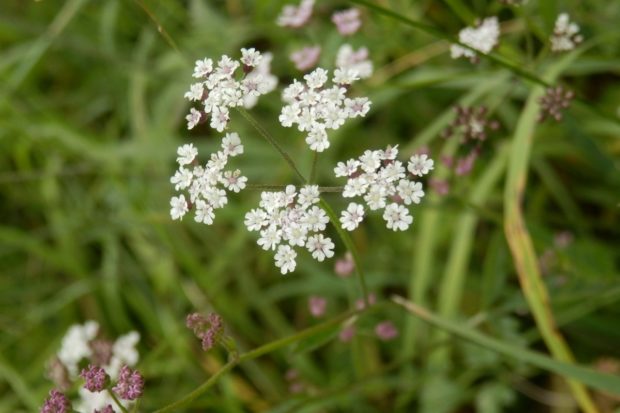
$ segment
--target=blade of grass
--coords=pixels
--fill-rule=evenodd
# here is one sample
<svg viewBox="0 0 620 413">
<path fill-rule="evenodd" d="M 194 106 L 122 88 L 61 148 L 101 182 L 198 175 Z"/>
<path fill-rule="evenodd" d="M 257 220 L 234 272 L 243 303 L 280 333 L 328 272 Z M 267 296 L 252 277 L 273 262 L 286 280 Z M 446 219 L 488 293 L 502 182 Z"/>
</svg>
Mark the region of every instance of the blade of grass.
<svg viewBox="0 0 620 413">
<path fill-rule="evenodd" d="M 620 377 L 608 374 L 600 373 L 589 368 L 555 360 L 543 354 L 506 343 L 481 333 L 463 324 L 446 319 L 430 312 L 424 308 L 394 294 L 392 301 L 405 309 L 411 314 L 434 326 L 487 349 L 557 374 L 561 376 L 567 377 L 596 389 L 610 393 L 620 395 Z"/>
<path fill-rule="evenodd" d="M 558 329 L 549 302 L 549 296 L 538 265 L 538 260 L 526 225 L 521 206 L 525 191 L 531 148 L 540 107 L 539 100 L 544 95 L 544 87 L 537 86 L 532 89 L 517 125 L 513 139 L 504 196 L 504 206 L 505 210 L 504 225 L 505 234 L 512 254 L 521 287 L 544 341 L 554 358 L 565 363 L 574 363 L 574 358 L 570 349 Z M 587 412 L 594 412 L 598 411 L 583 385 L 577 381 L 568 378 L 568 383 L 580 407 Z M 577 55 L 573 53 L 565 57 L 549 68 L 546 77 L 550 81 L 554 80 L 561 72 Z"/>
<path fill-rule="evenodd" d="M 438 296 L 438 314 L 446 318 L 454 317 L 462 300 L 465 278 L 474 241 L 476 226 L 479 218 L 473 211 L 466 209 L 461 213 L 453 232 L 453 240 L 441 283 Z M 497 154 L 473 188 L 469 201 L 476 205 L 483 205 L 505 171 L 509 146 L 505 145 L 499 149 Z M 435 366 L 448 366 L 451 347 L 444 347 L 433 353 L 432 360 Z M 434 338 L 438 341 L 445 339 L 445 334 L 439 334 Z"/>
</svg>

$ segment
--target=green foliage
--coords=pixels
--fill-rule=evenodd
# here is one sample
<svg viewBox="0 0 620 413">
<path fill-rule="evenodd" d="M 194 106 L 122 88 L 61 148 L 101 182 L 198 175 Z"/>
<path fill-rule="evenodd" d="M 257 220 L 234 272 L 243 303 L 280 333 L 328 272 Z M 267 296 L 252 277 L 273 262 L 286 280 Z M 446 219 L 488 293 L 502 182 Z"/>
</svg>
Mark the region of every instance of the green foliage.
<svg viewBox="0 0 620 413">
<path fill-rule="evenodd" d="M 0 412 L 36 411 L 53 385 L 46 377 L 47 365 L 70 325 L 96 319 L 109 339 L 135 329 L 141 334 L 139 368 L 146 376 L 146 392 L 139 411 L 154 411 L 202 388 L 180 411 L 360 412 L 557 411 L 552 400 L 568 400 L 568 411 L 577 411 L 569 389 L 560 378 L 584 383 L 599 412 L 618 410 L 620 266 L 620 83 L 619 2 L 600 0 L 530 1 L 523 7 L 504 6 L 498 1 L 318 1 L 311 25 L 296 32 L 274 25 L 284 1 L 49 0 L 3 0 L 0 6 L 0 366 Z M 287 58 L 290 52 L 308 44 L 322 45 L 321 64 L 331 69 L 339 45 L 368 46 L 375 69 L 373 77 L 354 86 L 353 91 L 374 101 L 368 117 L 352 121 L 331 136 L 332 147 L 318 158 L 317 181 L 327 186 L 339 184 L 331 173 L 336 162 L 360 155 L 365 150 L 399 144 L 403 158 L 426 146 L 437 163 L 431 178 L 449 181 L 449 195 L 439 195 L 425 182 L 426 199 L 412 209 L 414 225 L 402 234 L 386 230 L 380 217 L 373 217 L 342 241 L 334 228 L 329 229 L 339 256 L 354 245 L 368 291 L 375 293 L 380 303 L 356 315 L 356 339 L 346 344 L 336 338 L 361 295 L 357 277 L 337 278 L 331 261 L 321 263 L 300 256 L 297 272 L 282 277 L 242 224 L 244 214 L 259 201 L 256 190 L 234 195 L 209 228 L 190 219 L 172 222 L 168 212 L 175 152 L 179 144 L 193 142 L 203 154 L 216 148 L 219 134 L 205 127 L 187 132 L 184 119 L 188 107 L 182 96 L 190 83 L 193 61 L 202 57 L 236 56 L 240 47 L 251 46 L 274 53 L 273 70 L 282 85 L 301 75 Z M 489 136 L 471 174 L 460 178 L 441 163 L 441 156 L 462 154 L 458 136 L 447 140 L 439 136 L 454 118 L 453 105 L 485 106 L 502 127 Z M 240 133 L 247 153 L 234 162 L 254 184 L 300 183 L 288 164 L 240 113 L 234 113 L 230 128 Z M 449 59 L 449 43 L 463 26 L 491 14 L 500 16 L 503 30 L 499 48 L 476 64 Z M 276 123 L 281 104 L 279 91 L 264 97 L 251 114 L 285 150 L 305 177 L 313 162 L 300 133 Z M 205 354 L 184 324 L 187 312 L 219 312 L 241 356 L 230 361 L 221 349 Z M 536 123 L 536 97 L 548 83 L 575 89 L 577 97 L 561 122 Z M 566 11 L 583 27 L 584 44 L 570 56 L 551 53 L 546 45 L 557 13 Z M 331 11 L 354 5 L 362 10 L 364 27 L 351 38 L 341 39 L 330 20 Z M 387 300 L 394 292 L 429 310 L 418 319 Z M 395 341 L 380 342 L 373 331 L 378 322 L 390 319 L 401 332 Z M 322 294 L 329 302 L 322 321 L 310 317 L 307 297 Z M 557 326 L 567 344 L 567 357 L 558 357 L 547 327 Z M 347 204 L 335 193 L 323 196 L 337 215 Z M 522 223 L 526 238 L 517 243 L 504 224 Z M 296 369 L 302 393 L 292 393 L 286 371 Z M 525 256 L 529 271 L 519 275 L 519 259 Z M 571 234 L 568 244 L 557 240 L 560 234 Z"/>
</svg>

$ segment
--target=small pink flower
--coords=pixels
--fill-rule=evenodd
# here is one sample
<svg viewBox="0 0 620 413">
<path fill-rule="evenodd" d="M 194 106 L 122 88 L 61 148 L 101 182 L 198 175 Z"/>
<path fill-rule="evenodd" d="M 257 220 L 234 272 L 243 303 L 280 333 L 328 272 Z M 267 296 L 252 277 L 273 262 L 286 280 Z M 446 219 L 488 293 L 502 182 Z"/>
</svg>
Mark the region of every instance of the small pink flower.
<svg viewBox="0 0 620 413">
<path fill-rule="evenodd" d="M 454 169 L 456 175 L 461 176 L 469 174 L 473 168 L 475 162 L 477 158 L 477 151 L 473 151 L 463 158 L 458 159 L 456 164 L 455 171 Z"/>
<path fill-rule="evenodd" d="M 376 302 L 376 296 L 374 293 L 370 293 L 367 298 L 368 304 L 371 306 L 375 304 Z M 366 306 L 366 302 L 362 299 L 358 299 L 356 302 L 356 309 L 361 310 L 365 308 Z"/>
<path fill-rule="evenodd" d="M 375 330 L 376 335 L 383 341 L 389 341 L 397 337 L 399 333 L 397 329 L 391 321 L 384 321 L 376 325 Z"/>
<path fill-rule="evenodd" d="M 319 296 L 311 296 L 308 301 L 309 310 L 313 317 L 318 318 L 324 315 L 326 308 L 327 304 L 327 300 L 323 297 Z"/>
<path fill-rule="evenodd" d="M 361 26 L 360 14 L 359 10 L 355 8 L 351 8 L 343 11 L 334 13 L 332 16 L 332 21 L 336 26 L 340 34 L 344 36 L 351 35 L 358 31 Z"/>
<path fill-rule="evenodd" d="M 340 331 L 339 336 L 339 340 L 344 343 L 347 343 L 351 341 L 354 336 L 356 331 L 355 326 L 356 325 L 350 325 L 345 327 Z"/>
<path fill-rule="evenodd" d="M 438 195 L 444 196 L 448 194 L 450 190 L 450 185 L 448 181 L 442 179 L 432 178 L 428 181 L 430 186 Z"/>
<path fill-rule="evenodd" d="M 207 351 L 216 345 L 223 333 L 224 329 L 222 317 L 215 313 L 211 313 L 206 317 L 198 313 L 192 313 L 186 316 L 186 326 L 191 329 L 192 329 L 197 338 L 201 340 L 203 350 Z"/>
<path fill-rule="evenodd" d="M 80 376 L 85 379 L 84 387 L 91 392 L 100 392 L 106 389 L 109 377 L 104 369 L 98 366 L 90 365 L 81 371 Z"/>
<path fill-rule="evenodd" d="M 142 396 L 144 385 L 144 381 L 140 373 L 136 370 L 132 370 L 125 364 L 120 371 L 118 381 L 112 390 L 121 398 L 125 400 L 134 400 Z"/>
<path fill-rule="evenodd" d="M 299 6 L 285 5 L 277 19 L 277 25 L 285 27 L 296 28 L 304 26 L 309 20 L 312 15 L 314 0 L 302 0 Z"/>
<path fill-rule="evenodd" d="M 335 273 L 340 277 L 346 277 L 350 276 L 353 272 L 355 268 L 354 260 L 351 253 L 347 252 L 344 257 L 337 260 L 336 261 L 334 268 Z"/>
<path fill-rule="evenodd" d="M 67 413 L 71 411 L 70 402 L 64 394 L 57 390 L 54 389 L 49 392 L 49 397 L 45 401 L 39 413 Z"/>
<path fill-rule="evenodd" d="M 290 56 L 290 60 L 294 63 L 296 68 L 301 71 L 305 71 L 315 67 L 319 59 L 321 51 L 321 46 L 314 46 L 312 47 L 304 47 L 304 48 L 294 52 Z"/>
</svg>

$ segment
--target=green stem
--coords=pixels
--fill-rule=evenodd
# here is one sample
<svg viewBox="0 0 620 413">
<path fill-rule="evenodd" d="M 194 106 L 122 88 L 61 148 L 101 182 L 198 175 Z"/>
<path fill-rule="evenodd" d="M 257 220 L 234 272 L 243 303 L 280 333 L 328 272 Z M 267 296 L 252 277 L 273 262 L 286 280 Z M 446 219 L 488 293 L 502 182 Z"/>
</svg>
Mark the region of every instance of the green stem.
<svg viewBox="0 0 620 413">
<path fill-rule="evenodd" d="M 108 388 L 109 389 L 106 389 L 108 393 L 111 397 L 115 403 L 121 410 L 124 413 L 129 413 L 127 409 L 122 404 L 118 399 L 112 390 Z"/>
<path fill-rule="evenodd" d="M 317 166 L 318 160 L 318 152 L 314 151 L 313 152 L 313 156 L 311 169 L 310 174 L 309 183 L 314 183 L 316 179 Z"/>
<path fill-rule="evenodd" d="M 307 183 L 307 180 L 300 171 L 293 160 L 290 156 L 275 140 L 248 112 L 241 108 L 236 108 L 252 126 L 258 131 L 261 136 L 267 140 L 269 144 L 275 148 L 277 152 L 281 155 L 298 177 L 303 183 Z"/>
<path fill-rule="evenodd" d="M 336 325 L 351 317 L 364 312 L 368 307 L 364 309 L 345 313 L 317 325 L 306 329 L 291 336 L 276 340 L 259 347 L 253 350 L 246 352 L 231 360 L 223 366 L 207 380 L 194 390 L 178 400 L 157 410 L 152 413 L 163 413 L 173 411 L 177 411 L 182 407 L 187 405 L 204 393 L 216 383 L 220 377 L 237 366 L 239 364 L 254 359 L 315 335 Z"/>
</svg>

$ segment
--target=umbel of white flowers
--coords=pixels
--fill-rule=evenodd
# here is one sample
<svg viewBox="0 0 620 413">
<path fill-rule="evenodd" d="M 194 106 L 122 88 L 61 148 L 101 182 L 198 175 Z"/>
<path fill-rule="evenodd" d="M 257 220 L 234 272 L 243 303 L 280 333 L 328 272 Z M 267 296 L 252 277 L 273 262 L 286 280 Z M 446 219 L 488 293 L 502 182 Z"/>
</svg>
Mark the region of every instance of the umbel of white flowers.
<svg viewBox="0 0 620 413">
<path fill-rule="evenodd" d="M 466 27 L 459 32 L 459 41 L 468 46 L 483 54 L 488 54 L 498 43 L 500 32 L 499 23 L 497 17 L 490 17 L 484 19 L 481 23 L 474 27 Z M 457 44 L 452 44 L 450 50 L 452 59 L 463 57 L 469 58 L 471 62 L 476 62 L 478 57 L 475 51 L 469 49 Z"/>
</svg>

